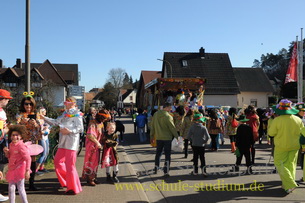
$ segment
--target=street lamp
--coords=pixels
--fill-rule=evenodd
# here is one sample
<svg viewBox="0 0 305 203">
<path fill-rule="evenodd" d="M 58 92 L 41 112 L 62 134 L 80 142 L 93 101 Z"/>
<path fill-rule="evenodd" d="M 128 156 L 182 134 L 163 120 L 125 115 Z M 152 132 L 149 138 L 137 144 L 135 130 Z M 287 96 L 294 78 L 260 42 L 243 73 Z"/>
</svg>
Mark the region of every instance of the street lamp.
<svg viewBox="0 0 305 203">
<path fill-rule="evenodd" d="M 166 60 L 158 59 L 157 60 L 165 62 L 169 64 L 170 70 L 170 78 L 172 78 L 172 65 L 170 64 L 171 63 Z"/>
</svg>

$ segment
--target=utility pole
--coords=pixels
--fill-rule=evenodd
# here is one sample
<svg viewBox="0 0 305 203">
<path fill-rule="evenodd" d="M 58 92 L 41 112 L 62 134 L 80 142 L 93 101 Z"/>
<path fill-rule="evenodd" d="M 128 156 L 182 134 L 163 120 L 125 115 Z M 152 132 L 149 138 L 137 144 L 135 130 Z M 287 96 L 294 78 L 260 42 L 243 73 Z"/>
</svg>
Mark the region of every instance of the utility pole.
<svg viewBox="0 0 305 203">
<path fill-rule="evenodd" d="M 299 88 L 300 88 L 299 93 L 300 94 L 298 100 L 298 102 L 303 102 L 303 28 L 301 28 L 301 36 L 299 50 L 299 71 L 300 69 L 299 73 L 300 75 L 299 79 L 300 83 Z"/>
<path fill-rule="evenodd" d="M 25 72 L 26 80 L 25 91 L 29 94 L 31 90 L 31 84 L 30 80 L 31 76 L 30 71 L 31 73 L 30 60 L 30 0 L 26 0 L 26 36 L 25 53 Z"/>
</svg>

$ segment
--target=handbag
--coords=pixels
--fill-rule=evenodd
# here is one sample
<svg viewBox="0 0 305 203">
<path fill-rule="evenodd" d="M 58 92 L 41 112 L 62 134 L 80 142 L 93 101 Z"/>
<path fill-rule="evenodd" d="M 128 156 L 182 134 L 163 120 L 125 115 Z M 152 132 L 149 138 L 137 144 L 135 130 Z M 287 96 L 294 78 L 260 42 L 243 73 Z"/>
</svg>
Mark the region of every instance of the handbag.
<svg viewBox="0 0 305 203">
<path fill-rule="evenodd" d="M 172 145 L 171 149 L 176 152 L 182 152 L 183 150 L 183 139 L 180 135 L 177 139 L 175 137 L 172 141 Z"/>
<path fill-rule="evenodd" d="M 156 147 L 157 146 L 157 142 L 155 136 L 151 141 L 151 143 L 150 143 L 152 147 Z"/>
</svg>

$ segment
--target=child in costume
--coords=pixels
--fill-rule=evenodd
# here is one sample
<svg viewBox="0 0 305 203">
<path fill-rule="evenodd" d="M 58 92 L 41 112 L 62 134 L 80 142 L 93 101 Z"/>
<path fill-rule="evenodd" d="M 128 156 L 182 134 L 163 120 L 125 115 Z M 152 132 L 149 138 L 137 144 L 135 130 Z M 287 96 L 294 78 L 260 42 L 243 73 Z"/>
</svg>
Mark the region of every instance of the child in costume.
<svg viewBox="0 0 305 203">
<path fill-rule="evenodd" d="M 110 115 L 105 112 L 105 110 L 101 110 L 95 115 L 94 119 L 91 120 L 88 125 L 88 129 L 86 135 L 86 152 L 84 160 L 84 164 L 82 178 L 85 179 L 90 186 L 94 186 L 99 183 L 98 182 L 96 177 L 97 175 L 97 170 L 100 158 L 100 148 L 101 150 L 102 146 L 100 143 L 102 136 L 103 138 L 104 130 L 104 126 L 103 122 L 108 119 Z"/>
<path fill-rule="evenodd" d="M 47 123 L 54 125 L 59 125 L 60 128 L 58 149 L 55 156 L 54 161 L 55 168 L 56 174 L 60 183 L 62 187 L 67 187 L 66 194 L 70 195 L 74 195 L 80 193 L 82 189 L 79 178 L 76 168 L 75 163 L 76 163 L 77 151 L 79 147 L 79 143 L 80 135 L 83 131 L 83 123 L 82 114 L 76 107 L 76 99 L 73 97 L 68 97 L 64 103 L 65 107 L 65 111 L 61 116 L 56 119 L 52 119 L 47 117 L 43 117 Z"/>
<path fill-rule="evenodd" d="M 41 127 L 42 134 L 42 138 L 43 139 L 39 140 L 39 144 L 43 147 L 44 151 L 43 152 L 37 161 L 36 173 L 39 175 L 40 174 L 46 173 L 49 172 L 44 167 L 44 165 L 47 160 L 47 159 L 49 152 L 49 139 L 48 137 L 50 133 L 50 128 L 49 130 L 50 125 L 46 123 L 45 123 L 43 119 L 39 119 L 39 120 Z M 42 107 L 41 106 L 39 113 L 40 111 L 40 115 L 46 115 L 46 109 Z"/>
<path fill-rule="evenodd" d="M 298 185 L 295 181 L 296 170 L 296 166 L 298 151 L 300 147 L 299 141 L 301 134 L 301 129 L 304 125 L 301 119 L 294 115 L 299 111 L 292 107 L 292 102 L 286 99 L 282 99 L 276 107 L 275 112 L 279 116 L 274 119 L 270 127 L 269 131 L 269 135 L 274 138 L 275 149 L 274 150 L 274 163 L 276 167 L 282 181 L 282 187 L 287 193 L 291 193 Z"/>
<path fill-rule="evenodd" d="M 5 166 L 8 162 L 7 158 L 5 156 L 3 151 L 4 147 L 8 147 L 8 139 L 6 135 L 8 130 L 6 121 L 7 119 L 6 113 L 3 108 L 8 104 L 9 100 L 13 99 L 8 91 L 3 89 L 0 89 L 0 135 L 1 133 L 0 140 L 0 154 L 1 158 L 0 169 L 0 174 L 3 171 Z M 0 202 L 5 201 L 7 201 L 9 198 L 0 194 Z"/>
<path fill-rule="evenodd" d="M 248 125 L 245 123 L 249 121 L 249 119 L 246 119 L 244 115 L 242 115 L 237 119 L 240 123 L 240 124 L 237 129 L 236 136 L 236 158 L 235 171 L 239 171 L 239 167 L 241 163 L 242 159 L 243 155 L 244 156 L 246 160 L 247 172 L 248 174 L 252 174 L 250 153 L 250 149 L 251 149 L 254 143 L 252 128 Z"/>
<path fill-rule="evenodd" d="M 193 153 L 193 163 L 194 169 L 192 173 L 193 175 L 197 175 L 198 173 L 198 158 L 200 158 L 201 164 L 200 169 L 201 167 L 202 173 L 206 178 L 206 172 L 205 165 L 206 167 L 205 156 L 205 146 L 208 141 L 210 138 L 210 136 L 207 129 L 203 124 L 206 120 L 206 119 L 201 113 L 197 112 L 196 112 L 193 117 L 193 124 L 190 128 L 188 132 L 188 137 L 192 145 Z"/>
<path fill-rule="evenodd" d="M 103 153 L 102 157 L 101 166 L 102 168 L 106 168 L 107 181 L 110 182 L 114 182 L 118 183 L 120 181 L 117 177 L 118 171 L 119 171 L 118 164 L 118 155 L 116 147 L 117 147 L 118 143 L 118 136 L 119 135 L 115 134 L 116 127 L 114 122 L 107 122 L 106 132 L 102 139 L 103 149 Z M 110 169 L 111 165 L 113 168 L 113 176 L 111 180 Z"/>
<path fill-rule="evenodd" d="M 27 197 L 25 189 L 24 184 L 25 179 L 29 180 L 31 169 L 30 171 L 31 162 L 31 158 L 27 146 L 23 143 L 22 138 L 26 136 L 26 130 L 25 126 L 21 125 L 14 125 L 9 128 L 8 134 L 11 141 L 9 148 L 4 148 L 4 151 L 9 160 L 8 171 L 5 179 L 9 182 L 9 193 L 10 203 L 15 202 L 15 191 L 17 186 L 19 194 L 20 195 L 23 203 L 27 203 Z"/>
</svg>

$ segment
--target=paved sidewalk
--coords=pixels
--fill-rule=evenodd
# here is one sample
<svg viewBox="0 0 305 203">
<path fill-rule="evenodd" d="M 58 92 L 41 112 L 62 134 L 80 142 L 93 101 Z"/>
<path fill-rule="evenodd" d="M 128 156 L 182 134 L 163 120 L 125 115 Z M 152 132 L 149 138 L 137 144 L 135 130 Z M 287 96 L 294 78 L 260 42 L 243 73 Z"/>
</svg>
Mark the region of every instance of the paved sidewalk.
<svg viewBox="0 0 305 203">
<path fill-rule="evenodd" d="M 118 191 L 115 185 L 113 184 L 106 183 L 105 170 L 99 167 L 98 172 L 98 180 L 102 183 L 94 187 L 87 186 L 86 182 L 82 180 L 82 185 L 83 191 L 77 195 L 72 196 L 70 195 L 66 195 L 64 189 L 58 189 L 60 186 L 55 173 L 54 170 L 41 176 L 35 176 L 36 183 L 36 187 L 40 190 L 36 191 L 27 191 L 28 199 L 29 203 L 38 203 L 47 202 L 51 203 L 76 202 L 110 203 L 139 202 L 149 202 L 144 191 L 138 190 L 122 190 Z M 123 147 L 120 144 L 118 148 L 119 154 L 119 173 L 118 177 L 120 181 L 119 185 L 129 184 L 132 185 L 141 185 L 138 181 L 137 177 L 131 165 Z M 84 148 L 77 160 L 77 164 L 76 165 L 80 176 L 81 175 L 85 151 Z M 0 185 L 2 193 L 2 194 L 7 195 L 7 184 L 2 184 Z M 21 202 L 19 195 L 17 193 L 16 198 L 16 202 Z M 26 187 L 27 190 L 27 184 Z"/>
</svg>

